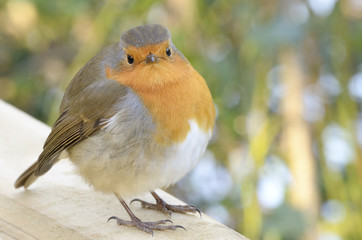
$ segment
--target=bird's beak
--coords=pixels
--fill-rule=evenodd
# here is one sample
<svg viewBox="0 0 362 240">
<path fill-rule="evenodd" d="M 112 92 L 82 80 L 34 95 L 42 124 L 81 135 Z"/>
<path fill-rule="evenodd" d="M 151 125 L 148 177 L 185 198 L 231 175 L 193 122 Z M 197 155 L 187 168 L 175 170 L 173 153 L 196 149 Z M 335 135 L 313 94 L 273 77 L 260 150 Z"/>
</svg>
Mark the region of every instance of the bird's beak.
<svg viewBox="0 0 362 240">
<path fill-rule="evenodd" d="M 147 56 L 146 63 L 153 63 L 158 62 L 158 59 L 156 55 L 151 53 Z"/>
</svg>

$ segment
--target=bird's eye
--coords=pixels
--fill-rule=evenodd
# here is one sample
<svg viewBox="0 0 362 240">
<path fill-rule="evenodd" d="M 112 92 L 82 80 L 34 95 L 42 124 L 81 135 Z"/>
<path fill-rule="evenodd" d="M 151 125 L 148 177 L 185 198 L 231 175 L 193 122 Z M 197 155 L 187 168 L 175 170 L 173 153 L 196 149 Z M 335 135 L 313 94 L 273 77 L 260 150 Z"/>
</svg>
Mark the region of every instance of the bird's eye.
<svg viewBox="0 0 362 240">
<path fill-rule="evenodd" d="M 166 52 L 167 56 L 171 56 L 171 51 L 170 47 L 167 47 Z"/>
<path fill-rule="evenodd" d="M 134 58 L 132 56 L 128 55 L 127 56 L 127 61 L 129 64 L 133 64 L 134 62 Z"/>
</svg>

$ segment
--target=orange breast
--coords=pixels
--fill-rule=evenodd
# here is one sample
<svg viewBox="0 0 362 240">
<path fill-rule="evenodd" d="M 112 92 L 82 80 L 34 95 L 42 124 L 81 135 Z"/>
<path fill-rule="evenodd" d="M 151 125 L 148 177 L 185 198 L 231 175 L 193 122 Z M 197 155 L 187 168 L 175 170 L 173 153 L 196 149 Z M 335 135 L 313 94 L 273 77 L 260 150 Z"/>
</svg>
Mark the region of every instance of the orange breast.
<svg viewBox="0 0 362 240">
<path fill-rule="evenodd" d="M 108 78 L 113 79 L 130 88 L 140 97 L 152 116 L 153 121 L 158 125 L 155 137 L 156 141 L 161 144 L 168 145 L 177 142 L 182 142 L 186 137 L 190 129 L 188 120 L 195 120 L 200 128 L 206 132 L 213 129 L 215 117 L 215 110 L 210 92 L 205 81 L 197 71 L 187 62 L 178 56 L 174 56 L 173 61 L 161 59 L 158 63 L 152 64 L 141 63 L 131 70 L 116 70 L 109 68 L 106 69 L 106 74 Z"/>
</svg>

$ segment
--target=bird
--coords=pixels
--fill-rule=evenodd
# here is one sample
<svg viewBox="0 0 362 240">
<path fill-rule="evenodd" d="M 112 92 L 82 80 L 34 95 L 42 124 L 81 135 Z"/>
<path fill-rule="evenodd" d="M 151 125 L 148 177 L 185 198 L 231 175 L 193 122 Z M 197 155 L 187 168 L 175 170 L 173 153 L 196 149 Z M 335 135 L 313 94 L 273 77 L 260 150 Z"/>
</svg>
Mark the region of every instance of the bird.
<svg viewBox="0 0 362 240">
<path fill-rule="evenodd" d="M 170 32 L 166 27 L 158 24 L 149 24 L 135 27 L 124 32 L 119 41 L 103 49 L 86 63 L 75 75 L 66 89 L 59 108 L 59 116 L 52 127 L 51 131 L 44 144 L 43 150 L 35 163 L 22 173 L 14 184 L 16 188 L 27 188 L 39 177 L 44 174 L 56 163 L 66 155 L 75 166 L 77 173 L 95 190 L 106 194 L 113 193 L 129 215 L 130 220 L 124 220 L 112 215 L 107 221 L 114 220 L 120 225 L 135 227 L 153 235 L 153 230 L 174 230 L 184 227 L 174 224 L 169 219 L 152 222 L 144 222 L 135 216 L 123 198 L 143 193 L 150 192 L 157 203 L 149 203 L 139 199 L 132 200 L 141 202 L 142 207 L 160 210 L 168 214 L 172 212 L 187 213 L 201 212 L 193 205 L 173 205 L 166 203 L 154 190 L 167 187 L 175 183 L 193 169 L 203 155 L 212 136 L 215 123 L 215 107 L 212 96 L 204 78 L 195 70 L 187 59 L 173 44 Z"/>
</svg>

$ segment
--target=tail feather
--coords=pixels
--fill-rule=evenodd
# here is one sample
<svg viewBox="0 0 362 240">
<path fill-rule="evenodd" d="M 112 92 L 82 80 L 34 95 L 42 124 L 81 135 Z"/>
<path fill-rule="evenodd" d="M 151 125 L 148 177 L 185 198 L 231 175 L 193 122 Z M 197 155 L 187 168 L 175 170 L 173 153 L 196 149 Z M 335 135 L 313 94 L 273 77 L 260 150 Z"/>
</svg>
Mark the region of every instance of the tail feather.
<svg viewBox="0 0 362 240">
<path fill-rule="evenodd" d="M 37 169 L 38 163 L 39 162 L 36 162 L 30 166 L 24 173 L 19 176 L 14 185 L 16 189 L 17 188 L 24 187 L 24 188 L 28 188 L 38 177 L 34 175 L 35 170 Z"/>
</svg>

